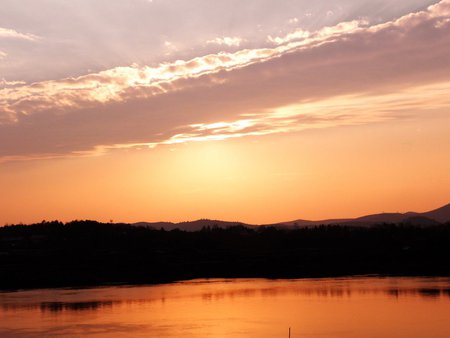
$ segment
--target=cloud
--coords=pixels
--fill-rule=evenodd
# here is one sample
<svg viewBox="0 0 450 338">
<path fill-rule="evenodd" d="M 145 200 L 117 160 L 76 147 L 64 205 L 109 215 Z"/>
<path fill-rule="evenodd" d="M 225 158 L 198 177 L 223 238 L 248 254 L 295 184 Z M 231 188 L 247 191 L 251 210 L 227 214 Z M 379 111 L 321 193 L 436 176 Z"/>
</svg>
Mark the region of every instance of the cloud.
<svg viewBox="0 0 450 338">
<path fill-rule="evenodd" d="M 9 39 L 18 39 L 31 41 L 35 41 L 39 38 L 38 37 L 32 34 L 25 33 L 21 33 L 14 30 L 0 27 L 0 39 L 4 38 Z"/>
<path fill-rule="evenodd" d="M 276 37 L 268 36 L 268 40 L 273 43 L 280 45 L 288 43 L 295 41 L 299 41 L 296 46 L 301 43 L 303 45 L 307 45 L 312 43 L 317 42 L 325 41 L 333 37 L 342 36 L 343 34 L 352 33 L 356 32 L 359 29 L 368 25 L 368 22 L 364 20 L 354 20 L 347 22 L 343 22 L 331 27 L 325 27 L 315 32 L 312 32 L 301 29 L 297 29 L 297 30 L 288 34 L 283 37 Z"/>
<path fill-rule="evenodd" d="M 131 99 L 150 98 L 155 96 L 177 91 L 196 84 L 189 84 L 187 79 L 194 79 L 209 74 L 216 73 L 222 70 L 235 69 L 267 58 L 278 52 L 277 50 L 262 49 L 258 50 L 245 50 L 234 53 L 221 53 L 200 57 L 187 61 L 179 60 L 173 63 L 165 63 L 155 67 L 140 67 L 136 65 L 128 67 L 118 67 L 108 70 L 75 78 L 71 78 L 55 81 L 47 81 L 25 86 L 0 90 L 0 113 L 8 113 L 12 118 L 10 122 L 18 122 L 18 116 L 34 114 L 47 110 L 60 111 L 66 109 L 72 109 L 90 107 L 100 103 L 122 102 Z M 207 84 L 223 81 L 211 78 Z M 204 81 L 199 84 L 200 88 L 204 86 Z"/>
<path fill-rule="evenodd" d="M 240 45 L 243 41 L 243 39 L 238 37 L 223 37 L 221 38 L 217 38 L 210 40 L 207 41 L 207 44 L 211 44 L 224 45 L 231 47 L 239 47 Z"/>
<path fill-rule="evenodd" d="M 173 55 L 171 54 L 178 51 L 178 47 L 171 42 L 170 41 L 166 41 L 165 40 L 164 45 L 167 51 L 165 54 L 166 56 Z"/>
<path fill-rule="evenodd" d="M 337 36 L 359 29 L 359 22 L 342 22 L 334 27 L 326 27 L 299 40 L 298 31 L 283 38 L 275 38 L 274 42 L 280 45 L 274 48 L 246 49 L 231 53 L 222 52 L 195 58 L 187 61 L 179 60 L 172 63 L 163 63 L 157 67 L 153 67 L 133 65 L 129 67 L 118 67 L 104 71 L 75 78 L 40 82 L 27 86 L 0 91 L 0 114 L 9 115 L 12 122 L 18 122 L 17 115 L 27 115 L 50 109 L 54 110 L 83 108 L 92 106 L 99 103 L 118 102 L 129 99 L 131 94 L 136 98 L 151 97 L 173 91 L 181 90 L 187 82 L 182 80 L 197 78 L 225 70 L 235 70 L 255 63 L 259 63 L 302 48 L 311 48 Z M 209 78 L 214 83 L 226 81 L 226 79 Z M 176 48 L 166 40 L 165 45 L 170 49 Z"/>
<path fill-rule="evenodd" d="M 8 87 L 24 85 L 27 83 L 23 81 L 7 81 L 7 80 L 3 78 L 4 79 L 0 79 L 0 87 Z M 1 51 L 0 54 L 1 56 Z"/>
<path fill-rule="evenodd" d="M 202 123 L 189 125 L 184 132 L 175 135 L 159 143 L 150 143 L 146 145 L 151 147 L 196 141 L 215 140 L 221 140 L 246 136 L 257 136 L 277 133 L 296 132 L 308 129 L 316 129 L 341 126 L 357 125 L 378 122 L 401 117 L 408 117 L 415 108 L 420 107 L 431 110 L 450 107 L 450 82 L 407 89 L 400 92 L 388 94 L 371 96 L 353 95 L 340 96 L 315 102 L 291 105 L 264 112 L 239 120 L 228 122 L 219 122 L 207 124 Z"/>
<path fill-rule="evenodd" d="M 149 146 L 204 140 L 213 140 L 254 135 L 375 122 L 393 118 L 403 118 L 416 109 L 437 109 L 448 106 L 450 67 L 448 60 L 450 53 L 450 1 L 445 0 L 421 12 L 409 14 L 395 21 L 373 26 L 360 21 L 346 22 L 302 35 L 297 32 L 273 39 L 273 48 L 245 49 L 232 53 L 220 53 L 202 56 L 189 60 L 162 64 L 156 67 L 140 66 L 120 67 L 79 77 L 0 89 L 0 156 L 4 159 L 55 157 L 97 153 L 117 148 Z"/>
</svg>

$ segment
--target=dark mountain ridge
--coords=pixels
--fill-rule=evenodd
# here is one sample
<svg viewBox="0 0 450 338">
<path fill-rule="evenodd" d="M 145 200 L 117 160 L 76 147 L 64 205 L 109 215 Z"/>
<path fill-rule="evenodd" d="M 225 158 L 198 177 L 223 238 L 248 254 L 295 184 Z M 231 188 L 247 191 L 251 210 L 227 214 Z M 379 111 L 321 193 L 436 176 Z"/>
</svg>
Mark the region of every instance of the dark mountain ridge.
<svg viewBox="0 0 450 338">
<path fill-rule="evenodd" d="M 292 228 L 314 227 L 321 225 L 333 225 L 356 226 L 368 227 L 383 224 L 402 224 L 418 226 L 431 226 L 450 222 L 450 203 L 437 209 L 421 213 L 416 212 L 396 213 L 382 213 L 362 216 L 355 218 L 330 219 L 313 221 L 301 219 L 273 224 L 258 225 L 238 222 L 204 219 L 176 223 L 172 222 L 139 222 L 132 225 L 144 227 L 158 230 L 163 229 L 168 231 L 178 229 L 185 231 L 198 231 L 204 228 L 228 228 L 238 226 L 243 226 L 252 229 L 261 226 L 268 226 Z"/>
<path fill-rule="evenodd" d="M 323 225 L 339 225 L 362 226 L 370 226 L 382 224 L 398 224 L 402 223 L 411 225 L 426 226 L 447 223 L 445 222 L 450 222 L 450 203 L 444 206 L 427 212 L 420 213 L 416 212 L 396 213 L 382 213 L 363 216 L 356 218 L 338 219 L 311 221 L 307 220 L 297 220 L 278 223 L 277 225 L 304 227 Z"/>
<path fill-rule="evenodd" d="M 228 228 L 238 226 L 242 226 L 250 228 L 254 228 L 258 225 L 245 224 L 240 222 L 235 222 L 215 220 L 203 219 L 198 219 L 200 220 L 181 222 L 177 223 L 169 222 L 141 222 L 135 223 L 132 225 L 145 227 L 154 229 L 158 230 L 162 228 L 163 229 L 168 231 L 172 230 L 177 229 L 185 231 L 198 231 L 208 227 L 213 228 Z"/>
</svg>

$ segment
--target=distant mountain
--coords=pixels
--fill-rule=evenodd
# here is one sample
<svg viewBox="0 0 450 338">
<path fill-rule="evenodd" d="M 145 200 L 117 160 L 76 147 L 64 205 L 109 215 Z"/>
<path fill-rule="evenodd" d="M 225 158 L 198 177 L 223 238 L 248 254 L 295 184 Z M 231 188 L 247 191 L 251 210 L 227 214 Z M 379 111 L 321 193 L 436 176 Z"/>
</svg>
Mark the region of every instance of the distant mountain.
<svg viewBox="0 0 450 338">
<path fill-rule="evenodd" d="M 448 204 L 440 208 L 427 212 L 422 214 L 422 216 L 427 217 L 441 223 L 449 222 L 450 220 L 450 204 Z"/>
<path fill-rule="evenodd" d="M 384 213 L 368 215 L 351 219 L 338 219 L 311 221 L 303 219 L 275 224 L 278 226 L 299 227 L 308 227 L 320 225 L 339 225 L 362 226 L 371 226 L 381 224 L 398 224 L 400 223 L 419 226 L 430 226 L 450 222 L 450 203 L 445 206 L 428 212 L 420 213 L 415 212 L 399 213 Z"/>
<path fill-rule="evenodd" d="M 332 219 L 314 221 L 301 219 L 273 224 L 261 225 L 264 226 L 269 226 L 293 228 L 297 227 L 301 228 L 308 227 L 312 227 L 320 225 L 338 225 L 359 226 L 368 227 L 383 224 L 405 224 L 419 226 L 431 226 L 440 224 L 450 222 L 450 204 L 445 206 L 428 212 L 420 213 L 415 212 L 399 213 L 383 213 L 368 215 L 356 218 Z M 237 226 L 242 226 L 255 229 L 258 225 L 247 224 L 239 222 L 233 222 L 217 220 L 201 219 L 200 220 L 176 223 L 168 222 L 139 222 L 131 225 L 159 229 L 163 228 L 168 231 L 176 229 L 187 231 L 198 231 L 206 227 L 210 227 L 227 228 Z"/>
<path fill-rule="evenodd" d="M 299 219 L 299 220 L 284 222 L 279 223 L 270 225 L 284 225 L 291 226 L 304 227 L 320 225 L 341 224 L 352 221 L 354 219 L 330 219 L 317 221 L 305 220 Z"/>
<path fill-rule="evenodd" d="M 254 228 L 258 226 L 254 225 L 246 224 L 239 222 L 231 222 L 225 221 L 204 219 L 200 219 L 200 220 L 184 222 L 177 223 L 167 222 L 156 222 L 152 223 L 146 222 L 140 222 L 132 224 L 135 226 L 140 226 L 157 229 L 161 229 L 162 228 L 169 231 L 171 230 L 178 229 L 186 231 L 198 231 L 205 227 L 209 227 L 214 228 L 214 227 L 223 228 L 227 228 L 237 226 L 242 226 L 250 228 Z"/>
</svg>

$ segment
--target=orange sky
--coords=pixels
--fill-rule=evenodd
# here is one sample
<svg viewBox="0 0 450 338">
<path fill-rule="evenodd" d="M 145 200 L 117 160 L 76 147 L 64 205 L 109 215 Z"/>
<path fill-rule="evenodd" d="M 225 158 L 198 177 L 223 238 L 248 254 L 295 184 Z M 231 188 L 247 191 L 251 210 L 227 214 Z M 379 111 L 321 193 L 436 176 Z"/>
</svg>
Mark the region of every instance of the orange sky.
<svg viewBox="0 0 450 338">
<path fill-rule="evenodd" d="M 67 220 L 76 219 L 89 219 L 125 221 L 182 221 L 203 218 L 234 220 L 256 223 L 275 222 L 299 218 L 314 219 L 356 216 L 384 211 L 426 211 L 448 203 L 450 180 L 450 158 L 442 154 L 442 145 L 450 144 L 449 115 L 434 113 L 432 118 L 366 125 L 316 130 L 296 133 L 210 142 L 190 143 L 136 151 L 119 151 L 96 157 L 85 157 L 51 160 L 4 163 L 0 169 L 1 185 L 8 194 L 2 196 L 2 222 L 28 222 L 53 219 Z"/>
<path fill-rule="evenodd" d="M 450 203 L 450 1 L 444 1 L 379 22 L 360 16 L 325 23 L 311 31 L 298 26 L 277 35 L 269 35 L 258 47 L 240 37 L 209 39 L 204 46 L 216 45 L 217 50 L 199 50 L 195 57 L 153 65 L 115 66 L 77 76 L 73 74 L 36 81 L 8 78 L 0 82 L 0 224 L 49 220 L 96 219 L 102 221 L 181 221 L 208 218 L 261 224 L 299 219 L 320 219 L 358 216 L 381 212 L 427 211 Z M 27 48 L 45 40 L 40 34 L 0 28 L 0 59 L 11 58 L 11 38 Z"/>
</svg>

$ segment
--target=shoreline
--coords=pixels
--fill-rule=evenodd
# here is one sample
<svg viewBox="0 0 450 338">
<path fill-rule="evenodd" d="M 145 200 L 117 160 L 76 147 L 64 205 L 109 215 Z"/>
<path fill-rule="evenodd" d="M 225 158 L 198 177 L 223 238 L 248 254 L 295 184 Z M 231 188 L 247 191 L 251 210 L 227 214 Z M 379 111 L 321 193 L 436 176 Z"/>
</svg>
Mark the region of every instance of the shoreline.
<svg viewBox="0 0 450 338">
<path fill-rule="evenodd" d="M 429 279 L 450 278 L 450 273 L 446 275 L 444 274 L 381 274 L 373 273 L 371 274 L 342 274 L 328 275 L 324 274 L 318 275 L 309 275 L 285 277 L 249 276 L 231 276 L 223 277 L 219 276 L 209 277 L 196 277 L 185 279 L 175 279 L 171 280 L 131 282 L 127 281 L 121 282 L 107 282 L 96 284 L 75 284 L 57 285 L 47 284 L 47 286 L 29 286 L 17 288 L 8 288 L 0 287 L 0 294 L 3 293 L 39 290 L 77 290 L 116 287 L 140 287 L 164 285 L 174 284 L 195 281 L 230 280 L 265 280 L 274 281 L 281 280 L 285 281 L 292 280 L 316 280 L 339 279 L 383 279 L 398 278 L 413 279 L 417 278 L 424 279 Z"/>
<path fill-rule="evenodd" d="M 241 227 L 206 229 L 195 232 L 158 230 L 119 224 L 105 224 L 89 221 L 79 221 L 66 225 L 55 223 L 0 228 L 0 290 L 98 286 L 109 284 L 124 285 L 156 284 L 204 278 L 257 278 L 280 279 L 332 277 L 364 275 L 393 276 L 450 276 L 450 225 L 431 227 L 392 226 L 384 225 L 372 228 L 365 228 L 330 226 L 290 230 L 272 228 L 252 229 Z"/>
</svg>

